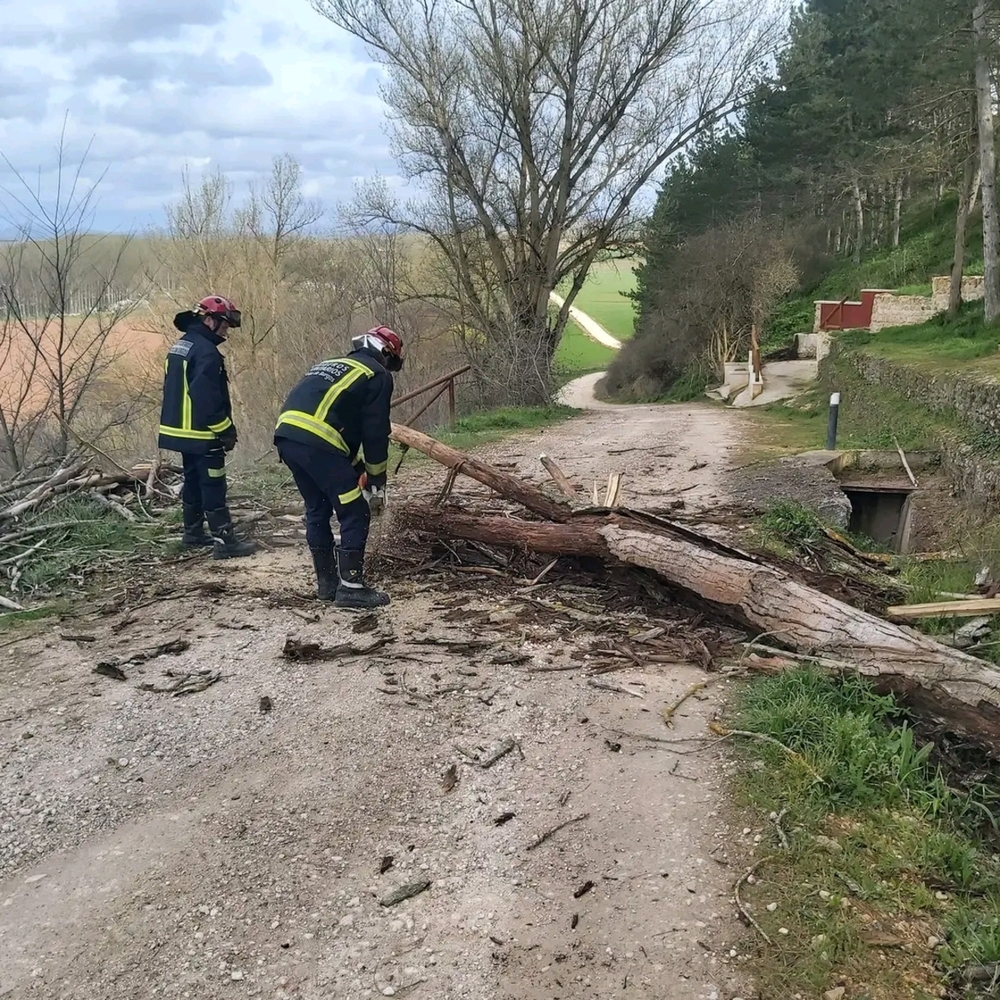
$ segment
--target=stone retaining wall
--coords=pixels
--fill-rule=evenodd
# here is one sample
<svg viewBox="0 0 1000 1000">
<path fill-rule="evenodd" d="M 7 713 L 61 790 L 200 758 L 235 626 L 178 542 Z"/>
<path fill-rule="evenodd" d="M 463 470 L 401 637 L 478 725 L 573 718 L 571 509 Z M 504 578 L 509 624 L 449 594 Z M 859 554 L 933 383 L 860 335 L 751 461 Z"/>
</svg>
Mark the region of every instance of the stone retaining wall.
<svg viewBox="0 0 1000 1000">
<path fill-rule="evenodd" d="M 957 421 L 955 433 L 942 438 L 940 445 L 943 468 L 959 492 L 968 499 L 992 512 L 1000 510 L 1000 382 L 990 378 L 951 373 L 931 374 L 919 369 L 860 351 L 842 355 L 835 342 L 831 354 L 820 366 L 825 380 L 835 384 L 835 364 L 848 364 L 864 382 L 874 387 L 887 389 Z M 968 443 L 969 437 L 981 437 L 982 445 Z M 996 451 L 990 444 L 996 441 Z"/>
<path fill-rule="evenodd" d="M 947 309 L 950 295 L 950 278 L 946 276 L 932 277 L 932 299 L 936 312 L 942 312 Z M 967 302 L 983 300 L 985 294 L 984 277 L 979 275 L 964 276 L 962 280 L 962 299 Z"/>
<path fill-rule="evenodd" d="M 871 320 L 868 328 L 875 333 L 885 328 L 921 324 L 931 319 L 941 310 L 937 308 L 932 297 L 913 295 L 900 295 L 889 293 L 879 293 L 874 297 Z"/>
</svg>

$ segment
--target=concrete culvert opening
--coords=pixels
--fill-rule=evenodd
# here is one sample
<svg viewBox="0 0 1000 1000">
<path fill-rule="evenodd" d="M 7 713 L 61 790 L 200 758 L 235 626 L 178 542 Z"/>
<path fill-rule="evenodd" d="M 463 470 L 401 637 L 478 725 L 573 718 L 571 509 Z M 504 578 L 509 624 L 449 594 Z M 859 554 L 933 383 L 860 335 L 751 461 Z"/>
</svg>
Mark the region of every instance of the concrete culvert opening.
<svg viewBox="0 0 1000 1000">
<path fill-rule="evenodd" d="M 911 498 L 918 488 L 909 483 L 843 482 L 839 485 L 849 499 L 852 509 L 849 526 L 852 532 L 865 535 L 899 553 L 909 553 L 912 522 Z"/>
</svg>

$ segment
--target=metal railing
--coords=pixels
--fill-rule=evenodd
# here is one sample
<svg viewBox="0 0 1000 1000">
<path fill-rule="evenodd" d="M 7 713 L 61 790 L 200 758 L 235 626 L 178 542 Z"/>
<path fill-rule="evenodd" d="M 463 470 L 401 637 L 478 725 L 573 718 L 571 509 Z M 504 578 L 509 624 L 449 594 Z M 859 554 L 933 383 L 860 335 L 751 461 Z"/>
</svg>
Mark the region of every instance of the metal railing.
<svg viewBox="0 0 1000 1000">
<path fill-rule="evenodd" d="M 414 426 L 415 422 L 443 395 L 447 392 L 448 396 L 449 426 L 454 426 L 456 419 L 455 379 L 471 370 L 471 365 L 466 365 L 438 378 L 393 400 L 391 404 L 392 410 L 400 405 L 413 400 L 422 395 L 433 390 L 438 389 L 424 404 L 419 410 L 404 421 L 407 426 Z"/>
</svg>

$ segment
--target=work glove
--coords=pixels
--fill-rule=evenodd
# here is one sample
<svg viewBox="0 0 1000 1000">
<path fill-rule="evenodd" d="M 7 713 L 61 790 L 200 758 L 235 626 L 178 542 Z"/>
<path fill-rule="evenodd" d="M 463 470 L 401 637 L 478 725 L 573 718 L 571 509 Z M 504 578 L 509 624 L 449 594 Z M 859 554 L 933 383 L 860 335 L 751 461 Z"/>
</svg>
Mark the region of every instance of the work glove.
<svg viewBox="0 0 1000 1000">
<path fill-rule="evenodd" d="M 232 451 L 236 446 L 238 438 L 236 427 L 232 425 L 223 432 L 217 435 L 218 439 L 226 452 Z"/>
<path fill-rule="evenodd" d="M 386 503 L 386 486 L 363 488 L 362 493 L 369 506 L 371 515 L 376 516 L 382 513 Z"/>
</svg>

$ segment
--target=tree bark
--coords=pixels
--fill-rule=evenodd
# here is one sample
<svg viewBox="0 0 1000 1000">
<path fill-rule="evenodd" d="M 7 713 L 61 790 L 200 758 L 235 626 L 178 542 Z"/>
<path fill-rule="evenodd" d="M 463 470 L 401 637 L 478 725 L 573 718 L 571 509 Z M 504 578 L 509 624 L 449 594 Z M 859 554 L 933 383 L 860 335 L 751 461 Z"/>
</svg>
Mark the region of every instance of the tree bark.
<svg viewBox="0 0 1000 1000">
<path fill-rule="evenodd" d="M 953 259 L 950 279 L 949 302 L 947 313 L 948 317 L 953 319 L 957 316 L 962 300 L 962 282 L 964 271 L 965 247 L 972 189 L 975 177 L 975 157 L 969 156 L 966 160 L 963 171 L 963 184 L 959 199 L 956 221 Z"/>
<path fill-rule="evenodd" d="M 892 245 L 895 249 L 900 246 L 901 223 L 901 216 L 903 200 L 904 184 L 904 178 L 901 173 L 897 179 L 895 187 L 895 193 L 893 211 Z"/>
<path fill-rule="evenodd" d="M 974 10 L 973 25 L 976 43 L 976 61 L 975 70 L 979 148 L 982 175 L 985 313 L 985 321 L 990 324 L 1000 316 L 1000 217 L 998 213 L 996 182 L 996 157 L 989 49 L 989 37 L 986 12 L 986 0 L 977 0 Z"/>
<path fill-rule="evenodd" d="M 407 427 L 393 426 L 393 437 L 402 444 L 414 447 L 448 467 L 467 474 L 556 523 L 522 521 L 507 517 L 482 517 L 439 507 L 407 505 L 395 517 L 413 531 L 440 537 L 462 538 L 548 554 L 596 556 L 651 570 L 670 583 L 693 594 L 731 618 L 763 633 L 774 635 L 797 652 L 849 663 L 859 672 L 941 719 L 948 727 L 977 741 L 993 754 L 1000 757 L 1000 670 L 988 663 L 937 642 L 931 638 L 851 606 L 802 583 L 784 571 L 688 527 L 637 511 L 577 515 L 533 486 Z"/>
<path fill-rule="evenodd" d="M 581 515 L 561 524 L 477 516 L 445 508 L 408 508 L 395 516 L 410 529 L 439 537 L 465 539 L 549 555 L 592 556 L 649 569 L 670 583 L 703 599 L 731 618 L 762 633 L 774 635 L 797 652 L 851 664 L 861 674 L 943 720 L 951 728 L 974 739 L 992 753 L 1000 755 L 1000 669 L 912 630 L 859 610 L 798 581 L 785 572 L 721 546 L 682 527 L 627 512 L 605 515 Z"/>
<path fill-rule="evenodd" d="M 856 264 L 860 264 L 862 256 L 862 251 L 865 229 L 864 201 L 858 180 L 855 178 L 853 182 L 853 198 L 856 217 L 857 234 L 854 248 L 853 259 Z"/>
<path fill-rule="evenodd" d="M 608 516 L 594 515 L 580 515 L 568 523 L 556 524 L 545 521 L 523 521 L 510 518 L 472 515 L 450 509 L 409 506 L 394 515 L 396 522 L 414 531 L 444 538 L 467 540 L 548 555 L 593 556 L 608 560 L 613 558 L 609 549 L 599 530 L 610 523 Z"/>
<path fill-rule="evenodd" d="M 444 465 L 477 480 L 502 495 L 521 504 L 528 509 L 551 521 L 564 522 L 571 516 L 571 509 L 566 505 L 553 499 L 536 487 L 520 479 L 516 478 L 405 425 L 391 424 L 391 436 L 397 443 L 416 449 Z"/>
</svg>

